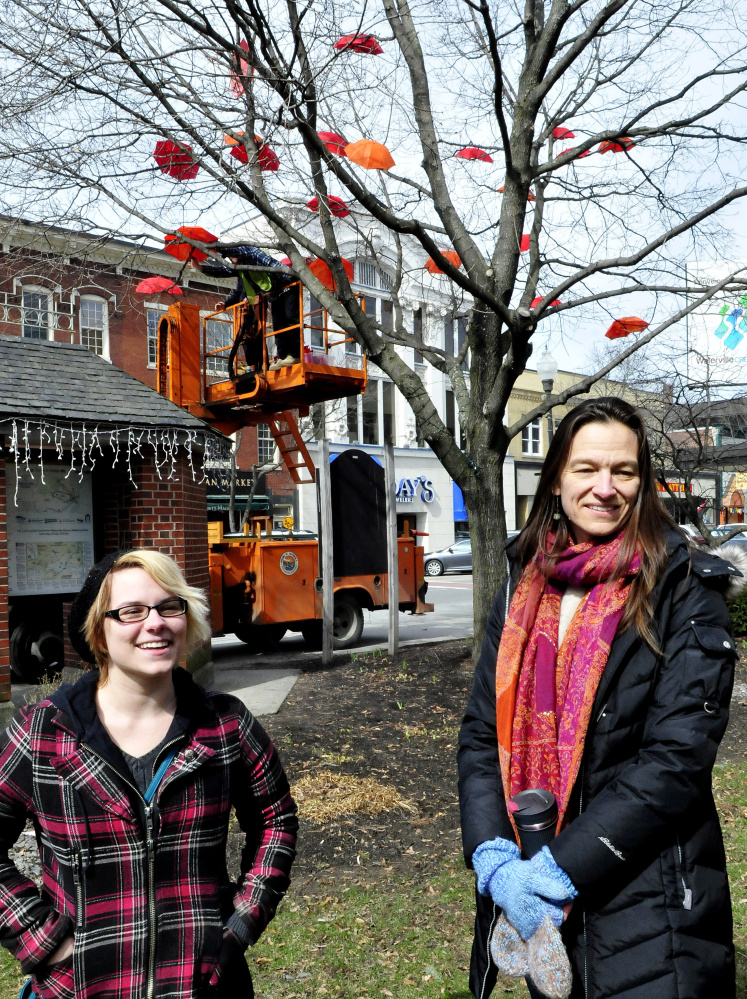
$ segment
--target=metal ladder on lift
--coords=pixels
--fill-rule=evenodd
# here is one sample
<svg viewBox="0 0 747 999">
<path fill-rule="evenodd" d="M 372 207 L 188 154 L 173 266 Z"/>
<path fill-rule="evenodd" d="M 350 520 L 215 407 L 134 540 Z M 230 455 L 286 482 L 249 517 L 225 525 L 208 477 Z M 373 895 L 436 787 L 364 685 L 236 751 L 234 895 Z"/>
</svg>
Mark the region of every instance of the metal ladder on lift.
<svg viewBox="0 0 747 999">
<path fill-rule="evenodd" d="M 299 484 L 315 483 L 315 470 L 314 466 L 302 437 L 295 417 L 292 411 L 288 410 L 268 420 L 268 425 L 280 455 L 294 482 Z M 304 469 L 309 477 L 301 477 Z"/>
</svg>

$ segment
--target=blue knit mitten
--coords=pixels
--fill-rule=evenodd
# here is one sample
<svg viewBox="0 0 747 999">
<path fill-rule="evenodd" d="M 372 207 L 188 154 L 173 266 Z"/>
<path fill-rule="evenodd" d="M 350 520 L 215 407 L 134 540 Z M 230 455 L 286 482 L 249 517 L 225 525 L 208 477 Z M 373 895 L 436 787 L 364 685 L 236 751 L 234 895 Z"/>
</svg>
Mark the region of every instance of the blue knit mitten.
<svg viewBox="0 0 747 999">
<path fill-rule="evenodd" d="M 507 840 L 499 838 L 479 845 L 473 854 L 472 863 L 476 873 L 478 890 L 484 895 L 490 895 L 496 904 L 502 908 L 507 918 L 524 940 L 530 940 L 547 915 L 560 928 L 563 920 L 562 906 L 576 897 L 578 893 L 567 874 L 556 864 L 547 846 L 529 861 L 519 859 L 520 854 L 516 845 Z"/>
</svg>

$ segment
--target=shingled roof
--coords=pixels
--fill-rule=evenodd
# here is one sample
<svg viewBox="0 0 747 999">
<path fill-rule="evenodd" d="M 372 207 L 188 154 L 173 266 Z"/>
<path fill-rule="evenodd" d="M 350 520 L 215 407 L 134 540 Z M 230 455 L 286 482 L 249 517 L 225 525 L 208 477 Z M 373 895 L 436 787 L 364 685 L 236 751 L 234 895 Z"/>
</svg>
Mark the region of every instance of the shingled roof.
<svg viewBox="0 0 747 999">
<path fill-rule="evenodd" d="M 82 346 L 0 334 L 0 418 L 58 419 L 78 423 L 109 425 L 123 425 L 206 431 L 222 437 L 205 423 L 160 395 L 156 391 Z"/>
</svg>

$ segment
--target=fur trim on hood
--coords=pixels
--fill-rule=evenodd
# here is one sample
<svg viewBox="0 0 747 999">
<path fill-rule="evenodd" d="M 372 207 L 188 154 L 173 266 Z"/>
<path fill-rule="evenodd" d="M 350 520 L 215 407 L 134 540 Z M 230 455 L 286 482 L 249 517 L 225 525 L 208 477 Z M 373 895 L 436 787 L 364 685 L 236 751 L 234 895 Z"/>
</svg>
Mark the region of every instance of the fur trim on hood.
<svg viewBox="0 0 747 999">
<path fill-rule="evenodd" d="M 708 548 L 707 550 L 718 557 L 730 563 L 740 572 L 741 576 L 734 575 L 730 579 L 725 594 L 727 601 L 732 601 L 738 598 L 747 584 L 747 546 L 727 542 L 715 548 Z"/>
</svg>

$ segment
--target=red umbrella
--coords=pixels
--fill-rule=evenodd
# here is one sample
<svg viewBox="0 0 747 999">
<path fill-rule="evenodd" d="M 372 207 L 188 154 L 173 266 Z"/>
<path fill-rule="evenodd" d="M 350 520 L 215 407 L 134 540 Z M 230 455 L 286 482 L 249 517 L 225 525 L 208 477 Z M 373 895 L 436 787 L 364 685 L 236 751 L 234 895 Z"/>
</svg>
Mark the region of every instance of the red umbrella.
<svg viewBox="0 0 747 999">
<path fill-rule="evenodd" d="M 386 146 L 371 140 L 363 139 L 347 145 L 345 151 L 347 158 L 351 161 L 367 169 L 377 169 L 386 170 L 394 166 L 395 162 Z"/>
<path fill-rule="evenodd" d="M 184 144 L 178 144 L 168 140 L 161 140 L 156 143 L 154 157 L 162 173 L 180 180 L 192 179 L 196 176 L 200 165 L 194 161 L 191 155 L 191 146 Z"/>
<path fill-rule="evenodd" d="M 135 287 L 135 292 L 143 294 L 166 292 L 173 295 L 183 295 L 182 291 L 171 279 L 158 276 L 153 276 L 143 280 Z"/>
<path fill-rule="evenodd" d="M 175 234 L 167 234 L 165 238 L 165 252 L 181 261 L 192 259 L 201 262 L 207 259 L 207 254 L 203 251 L 196 248 Z M 217 242 L 219 238 L 200 226 L 180 226 L 176 232 L 195 240 L 206 243 Z"/>
<path fill-rule="evenodd" d="M 553 129 L 553 137 L 559 139 L 571 138 L 575 138 L 575 134 L 570 130 L 562 126 L 558 126 Z"/>
<path fill-rule="evenodd" d="M 521 236 L 520 247 L 520 251 L 525 252 L 529 250 L 530 246 L 530 234 L 525 234 Z"/>
<path fill-rule="evenodd" d="M 621 137 L 615 141 L 609 140 L 600 143 L 598 149 L 599 154 L 603 155 L 608 152 L 619 153 L 634 147 L 635 143 L 630 139 L 626 137 Z"/>
<path fill-rule="evenodd" d="M 574 152 L 577 147 L 570 147 L 562 151 L 557 155 L 561 156 L 565 154 L 565 153 Z M 578 159 L 587 157 L 591 154 L 592 150 L 587 150 L 577 156 Z"/>
<path fill-rule="evenodd" d="M 347 205 L 342 198 L 330 194 L 327 198 L 327 203 L 330 213 L 335 216 L 343 218 L 349 216 L 350 212 Z M 319 207 L 319 201 L 316 196 L 307 203 L 307 207 L 313 211 L 318 211 Z"/>
<path fill-rule="evenodd" d="M 542 296 L 537 296 L 539 297 L 534 298 L 531 303 L 530 308 L 535 308 L 542 300 Z M 560 305 L 562 304 L 559 299 L 555 299 L 549 304 L 552 306 Z"/>
<path fill-rule="evenodd" d="M 536 197 L 532 191 L 530 190 L 527 195 L 527 202 L 536 202 Z M 499 194 L 504 192 L 504 186 L 500 186 L 497 190 Z"/>
<path fill-rule="evenodd" d="M 641 332 L 649 326 L 649 323 L 640 318 L 635 316 L 623 317 L 613 322 L 605 333 L 606 338 L 613 339 L 625 337 L 634 332 Z"/>
<path fill-rule="evenodd" d="M 346 139 L 338 133 L 326 131 L 320 131 L 317 134 L 329 151 L 334 154 L 340 156 L 345 156 L 345 150 L 348 143 Z"/>
<path fill-rule="evenodd" d="M 292 264 L 291 259 L 288 257 L 284 257 L 280 259 L 280 264 L 290 267 Z"/>
<path fill-rule="evenodd" d="M 241 78 L 250 75 L 250 68 L 252 78 L 254 74 L 254 68 L 249 66 L 248 62 L 239 58 L 238 61 L 239 73 L 231 72 L 230 83 L 231 92 L 236 98 L 240 97 L 246 92 Z M 239 45 L 243 51 L 248 52 L 248 44 L 246 40 L 242 39 Z"/>
<path fill-rule="evenodd" d="M 274 172 L 278 171 L 280 163 L 278 156 L 259 136 L 255 135 L 254 139 L 258 149 L 258 159 L 261 171 L 269 171 Z M 234 136 L 224 134 L 224 142 L 231 147 L 230 155 L 241 163 L 246 164 L 249 158 L 247 150 L 238 136 L 244 136 L 244 132 L 236 132 Z"/>
<path fill-rule="evenodd" d="M 490 163 L 493 163 L 493 160 L 487 152 L 478 147 L 468 146 L 459 150 L 454 154 L 455 158 L 459 158 L 469 160 L 478 160 Z"/>
<path fill-rule="evenodd" d="M 319 258 L 314 258 L 308 261 L 309 269 L 326 288 L 331 291 L 336 291 L 336 285 L 331 271 L 326 262 Z M 349 282 L 353 280 L 354 272 L 353 264 L 344 258 L 340 259 Z"/>
<path fill-rule="evenodd" d="M 448 262 L 457 268 L 462 268 L 462 262 L 455 250 L 443 250 L 442 254 Z M 429 257 L 424 266 L 427 271 L 432 274 L 440 274 L 445 273 L 432 258 Z"/>
<path fill-rule="evenodd" d="M 383 53 L 383 49 L 377 39 L 372 35 L 344 35 L 334 43 L 334 49 L 339 50 L 351 49 L 356 52 L 367 54 L 377 55 Z"/>
</svg>

